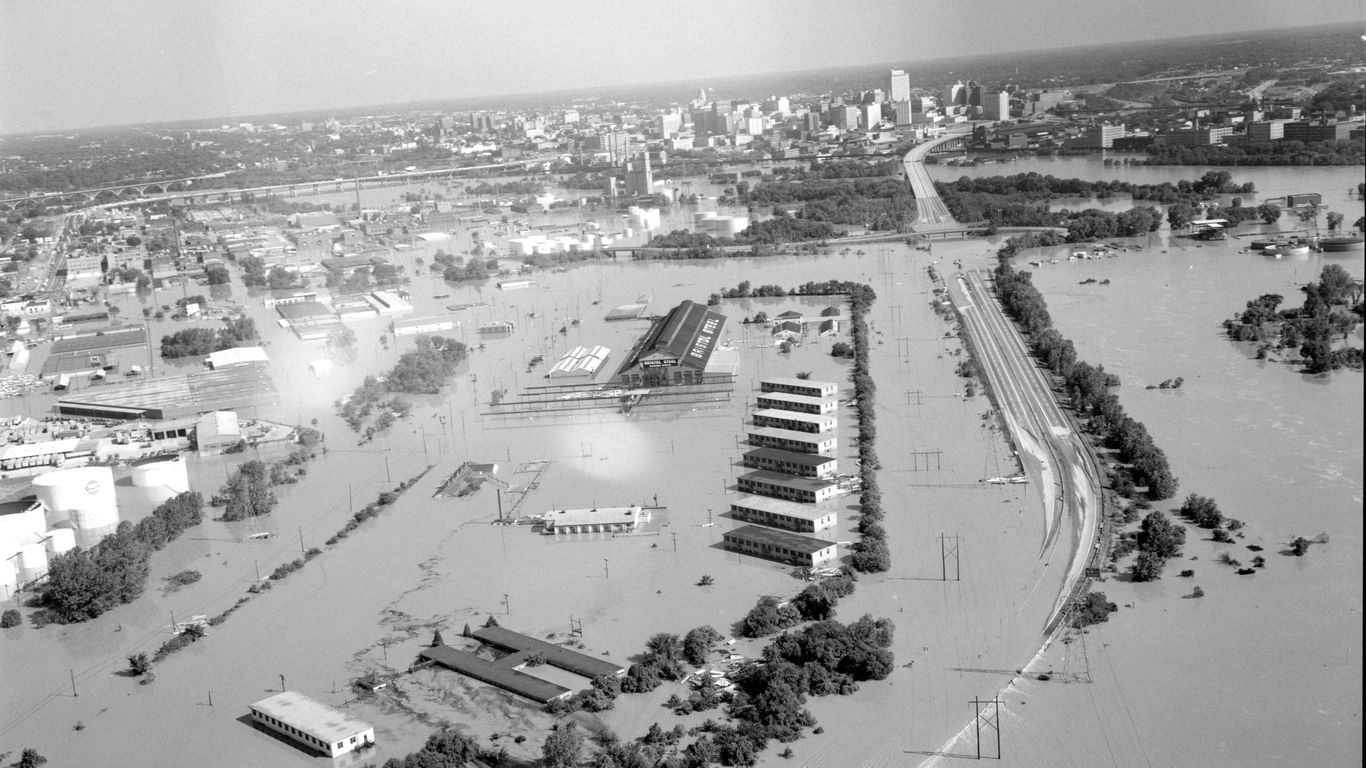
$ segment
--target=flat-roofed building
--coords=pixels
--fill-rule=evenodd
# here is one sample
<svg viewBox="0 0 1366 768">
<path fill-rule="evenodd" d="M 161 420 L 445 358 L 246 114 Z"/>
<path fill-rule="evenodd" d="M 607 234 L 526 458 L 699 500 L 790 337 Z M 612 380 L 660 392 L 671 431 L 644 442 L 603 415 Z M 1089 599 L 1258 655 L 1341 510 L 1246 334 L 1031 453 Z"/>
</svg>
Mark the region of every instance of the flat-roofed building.
<svg viewBox="0 0 1366 768">
<path fill-rule="evenodd" d="M 722 534 L 724 544 L 727 549 L 768 559 L 805 567 L 821 567 L 833 563 L 838 556 L 836 543 L 782 530 L 753 525 L 745 525 Z"/>
<path fill-rule="evenodd" d="M 832 398 L 838 396 L 838 384 L 794 378 L 775 377 L 761 380 L 760 385 L 760 393 L 785 393 L 817 398 Z"/>
<path fill-rule="evenodd" d="M 627 533 L 634 532 L 642 522 L 649 519 L 649 513 L 639 506 L 606 507 L 579 509 L 550 510 L 544 514 L 544 530 L 546 534 L 571 533 Z"/>
<path fill-rule="evenodd" d="M 803 453 L 822 454 L 833 453 L 837 445 L 837 437 L 833 434 L 815 434 L 771 427 L 751 427 L 748 434 L 748 444 L 758 448 L 772 448 Z"/>
<path fill-rule="evenodd" d="M 591 379 L 605 362 L 610 354 L 611 350 L 603 346 L 596 346 L 589 348 L 578 346 L 568 352 L 550 369 L 547 375 L 551 379 L 568 378 L 578 378 Z"/>
<path fill-rule="evenodd" d="M 454 329 L 460 324 L 453 318 L 444 316 L 412 318 L 392 321 L 390 329 L 395 336 L 401 336 L 425 334 L 430 334 Z"/>
<path fill-rule="evenodd" d="M 755 470 L 737 477 L 737 488 L 743 493 L 756 494 L 803 503 L 816 504 L 833 499 L 838 493 L 838 484 L 823 478 L 807 478 L 764 470 Z"/>
<path fill-rule="evenodd" d="M 744 467 L 784 473 L 804 477 L 829 477 L 835 475 L 837 468 L 836 458 L 815 454 L 801 453 L 771 448 L 758 448 L 745 453 L 742 460 Z"/>
<path fill-rule="evenodd" d="M 259 345 L 249 347 L 237 347 L 210 353 L 204 360 L 205 366 L 212 370 L 218 370 L 249 363 L 268 363 L 269 359 L 265 349 Z"/>
<path fill-rule="evenodd" d="M 738 518 L 746 522 L 799 532 L 811 533 L 834 528 L 837 523 L 837 511 L 832 503 L 807 504 L 757 495 L 743 495 L 730 502 L 730 511 Z"/>
<path fill-rule="evenodd" d="M 298 743 L 332 757 L 339 756 L 376 741 L 373 726 L 357 718 L 327 706 L 300 693 L 285 691 L 250 705 L 252 721 L 271 731 L 281 734 Z"/>
<path fill-rule="evenodd" d="M 838 409 L 838 401 L 833 398 L 828 398 L 789 394 L 782 392 L 760 393 L 757 397 L 757 404 L 760 409 L 774 409 L 802 413 L 823 415 L 835 413 Z"/>
<path fill-rule="evenodd" d="M 753 424 L 757 427 L 773 427 L 783 429 L 816 434 L 832 432 L 836 429 L 837 417 L 833 415 L 808 414 L 777 409 L 762 409 L 755 412 L 752 418 Z"/>
<path fill-rule="evenodd" d="M 108 385 L 81 390 L 58 401 L 56 407 L 58 414 L 120 420 L 141 419 L 161 420 L 188 417 L 215 410 L 236 410 L 278 404 L 278 392 L 271 378 L 268 365 L 260 363 L 248 363 L 216 371 L 205 371 L 182 376 L 151 379 L 116 385 Z"/>
</svg>

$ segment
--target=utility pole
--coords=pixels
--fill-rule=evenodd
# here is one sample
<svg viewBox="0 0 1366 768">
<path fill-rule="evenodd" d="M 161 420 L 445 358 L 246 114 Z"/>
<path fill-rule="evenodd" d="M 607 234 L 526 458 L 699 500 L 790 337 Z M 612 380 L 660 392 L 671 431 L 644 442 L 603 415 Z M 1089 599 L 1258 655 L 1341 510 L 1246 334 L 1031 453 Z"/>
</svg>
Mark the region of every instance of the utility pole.
<svg viewBox="0 0 1366 768">
<path fill-rule="evenodd" d="M 976 736 L 976 759 L 982 759 L 981 740 L 981 729 L 984 724 L 995 731 L 996 741 L 996 752 L 995 759 L 1001 759 L 1002 755 L 1001 751 L 999 711 L 999 696 L 995 696 L 991 701 L 974 699 L 971 703 L 974 707 L 974 721 Z M 988 705 L 991 707 L 989 716 L 983 714 L 982 708 Z"/>
<path fill-rule="evenodd" d="M 952 537 L 948 537 L 942 532 L 940 537 L 941 545 L 941 580 L 947 581 L 947 558 L 952 557 L 955 562 L 955 581 L 961 581 L 959 549 L 961 538 L 957 533 Z M 954 543 L 950 546 L 947 542 L 951 538 Z"/>
<path fill-rule="evenodd" d="M 282 692 L 286 690 L 285 685 L 285 677 L 281 672 L 279 675 L 281 682 L 281 690 Z"/>
<path fill-rule="evenodd" d="M 298 525 L 298 531 L 299 541 L 301 550 L 301 554 L 306 554 L 306 549 L 304 543 L 302 532 L 302 526 Z"/>
<path fill-rule="evenodd" d="M 72 696 L 74 697 L 78 697 L 78 694 L 76 688 L 74 676 L 74 669 L 69 668 L 70 680 L 71 680 Z"/>
<path fill-rule="evenodd" d="M 609 562 L 607 558 L 603 558 L 604 566 L 604 578 L 606 579 L 610 577 L 609 566 Z"/>
<path fill-rule="evenodd" d="M 503 595 L 503 600 L 505 607 L 505 615 L 510 615 L 510 607 L 509 596 L 506 592 Z"/>
<path fill-rule="evenodd" d="M 675 532 L 671 533 L 672 538 L 673 551 L 677 552 L 677 534 L 678 533 Z"/>
</svg>

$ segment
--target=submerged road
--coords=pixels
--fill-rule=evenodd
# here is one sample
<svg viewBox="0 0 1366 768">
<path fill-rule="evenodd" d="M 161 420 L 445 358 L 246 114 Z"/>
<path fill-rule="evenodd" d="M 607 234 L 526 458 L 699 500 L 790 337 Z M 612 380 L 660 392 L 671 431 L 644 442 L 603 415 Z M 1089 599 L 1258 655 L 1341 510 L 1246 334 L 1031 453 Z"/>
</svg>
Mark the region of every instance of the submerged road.
<svg viewBox="0 0 1366 768">
<path fill-rule="evenodd" d="M 1037 469 L 1027 460 L 1024 465 L 1036 475 L 1045 501 L 1045 530 L 1039 557 L 1048 558 L 1062 540 L 1063 522 L 1071 522 L 1070 533 L 1065 539 L 1072 552 L 1062 587 L 1043 629 L 1048 636 L 1058 627 L 1072 601 L 1081 595 L 1087 584 L 1085 574 L 1097 541 L 1100 522 L 1100 473 L 1091 451 L 1055 400 L 1048 377 L 1035 364 L 1020 333 L 1004 315 L 981 273 L 974 270 L 947 282 L 951 299 L 957 308 L 976 351 L 976 356 L 1018 447 L 1037 462 Z"/>
</svg>

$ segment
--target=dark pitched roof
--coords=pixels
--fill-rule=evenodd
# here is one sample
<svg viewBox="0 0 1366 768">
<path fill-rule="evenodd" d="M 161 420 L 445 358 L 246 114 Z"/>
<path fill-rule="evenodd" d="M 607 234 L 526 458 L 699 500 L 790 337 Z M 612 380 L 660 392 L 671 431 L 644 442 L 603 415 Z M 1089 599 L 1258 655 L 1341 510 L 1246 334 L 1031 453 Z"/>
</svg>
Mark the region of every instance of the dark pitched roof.
<svg viewBox="0 0 1366 768">
<path fill-rule="evenodd" d="M 705 368 L 726 321 L 724 316 L 690 300 L 685 300 L 658 321 L 654 325 L 623 365 L 623 370 L 637 364 L 641 358 L 656 354 L 662 354 L 677 357 L 682 364 L 699 369 Z"/>
</svg>

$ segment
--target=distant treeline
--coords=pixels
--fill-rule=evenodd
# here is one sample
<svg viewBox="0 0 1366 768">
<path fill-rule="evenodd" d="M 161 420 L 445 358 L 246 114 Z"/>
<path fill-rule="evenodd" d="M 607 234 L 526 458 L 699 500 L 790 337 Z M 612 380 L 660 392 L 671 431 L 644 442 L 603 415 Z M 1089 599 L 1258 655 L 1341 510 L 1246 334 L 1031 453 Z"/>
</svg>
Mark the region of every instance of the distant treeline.
<svg viewBox="0 0 1366 768">
<path fill-rule="evenodd" d="M 1294 140 L 1285 140 L 1236 146 L 1217 145 L 1209 146 L 1189 146 L 1167 145 L 1148 148 L 1147 165 L 1271 166 L 1337 166 L 1366 164 L 1366 144 L 1360 141 L 1339 140 L 1306 142 Z"/>
</svg>

